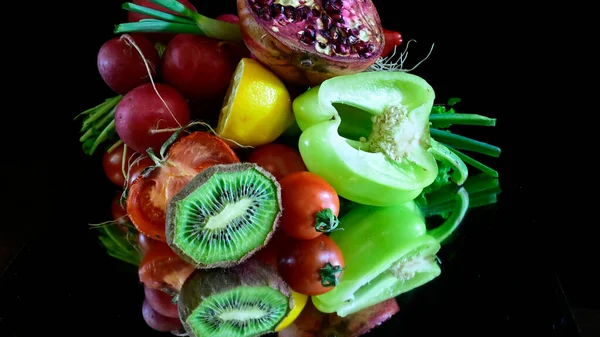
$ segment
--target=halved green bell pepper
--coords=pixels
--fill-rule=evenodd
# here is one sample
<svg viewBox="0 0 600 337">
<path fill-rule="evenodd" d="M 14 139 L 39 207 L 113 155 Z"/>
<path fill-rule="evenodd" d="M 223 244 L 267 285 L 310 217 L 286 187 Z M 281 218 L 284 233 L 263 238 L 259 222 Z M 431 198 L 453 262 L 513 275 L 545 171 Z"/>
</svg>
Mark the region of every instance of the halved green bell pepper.
<svg viewBox="0 0 600 337">
<path fill-rule="evenodd" d="M 406 72 L 365 72 L 331 78 L 301 94 L 293 101 L 293 109 L 297 123 L 302 132 L 299 138 L 299 150 L 309 171 L 318 174 L 330 183 L 343 198 L 362 204 L 380 206 L 398 205 L 415 198 L 436 179 L 438 172 L 436 158 L 454 155 L 440 144 L 431 139 L 429 132 L 429 118 L 434 102 L 435 94 L 433 88 L 422 78 Z M 457 171 L 462 175 L 459 182 L 466 180 L 466 168 Z M 345 111 L 343 118 L 341 111 Z"/>
<path fill-rule="evenodd" d="M 461 187 L 456 195 L 457 202 L 451 216 L 440 226 L 431 230 L 427 230 L 425 218 L 415 201 L 409 201 L 400 205 L 385 207 L 359 205 L 340 219 L 344 230 L 331 232 L 330 238 L 337 243 L 345 259 L 346 267 L 339 283 L 335 288 L 324 294 L 311 297 L 315 307 L 323 312 L 330 313 L 335 312 L 342 317 L 414 289 L 436 278 L 441 272 L 436 255 L 445 239 L 458 227 L 464 217 L 469 206 L 469 197 L 465 189 Z"/>
</svg>

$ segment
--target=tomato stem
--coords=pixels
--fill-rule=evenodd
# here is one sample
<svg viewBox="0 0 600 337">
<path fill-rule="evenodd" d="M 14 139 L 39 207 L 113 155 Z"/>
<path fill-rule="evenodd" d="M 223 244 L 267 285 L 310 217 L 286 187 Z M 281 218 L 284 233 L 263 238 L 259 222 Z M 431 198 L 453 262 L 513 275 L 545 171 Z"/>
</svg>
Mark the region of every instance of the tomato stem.
<svg viewBox="0 0 600 337">
<path fill-rule="evenodd" d="M 316 213 L 316 218 L 315 229 L 319 232 L 327 233 L 336 230 L 340 222 L 339 220 L 330 208 L 326 208 Z"/>
<path fill-rule="evenodd" d="M 146 152 L 147 152 L 148 156 L 152 159 L 155 164 L 155 166 L 160 166 L 164 161 L 165 160 L 160 158 L 153 152 L 155 151 L 151 148 L 148 148 Z"/>
<path fill-rule="evenodd" d="M 333 266 L 328 261 L 324 268 L 323 266 L 320 270 L 321 282 L 322 286 L 327 287 L 337 286 L 339 284 L 339 280 L 341 273 L 343 269 L 340 265 Z"/>
</svg>

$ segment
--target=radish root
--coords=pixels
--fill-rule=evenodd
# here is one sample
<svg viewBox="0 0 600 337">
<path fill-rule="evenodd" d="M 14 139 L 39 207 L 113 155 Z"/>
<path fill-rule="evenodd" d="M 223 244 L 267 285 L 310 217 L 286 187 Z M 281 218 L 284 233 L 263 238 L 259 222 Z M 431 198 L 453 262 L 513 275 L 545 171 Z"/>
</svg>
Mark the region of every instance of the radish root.
<svg viewBox="0 0 600 337">
<path fill-rule="evenodd" d="M 416 40 L 409 40 L 406 44 L 405 49 L 398 56 L 397 60 L 393 60 L 396 57 L 397 47 L 394 47 L 392 54 L 387 57 L 383 57 L 378 59 L 367 71 L 398 71 L 409 72 L 413 71 L 422 63 L 429 58 L 432 53 L 435 44 L 432 44 L 428 54 L 420 61 L 416 65 L 409 69 L 404 69 L 404 64 L 408 56 L 408 48 L 411 42 L 416 42 Z"/>
<path fill-rule="evenodd" d="M 152 85 L 155 92 L 169 112 L 173 118 L 180 127 L 183 127 L 169 107 L 158 91 L 155 84 L 149 64 L 148 60 L 146 58 L 143 54 L 141 50 L 134 41 L 129 34 L 123 34 L 120 39 L 125 39 L 126 44 L 134 47 L 140 55 L 144 63 L 150 79 Z"/>
</svg>

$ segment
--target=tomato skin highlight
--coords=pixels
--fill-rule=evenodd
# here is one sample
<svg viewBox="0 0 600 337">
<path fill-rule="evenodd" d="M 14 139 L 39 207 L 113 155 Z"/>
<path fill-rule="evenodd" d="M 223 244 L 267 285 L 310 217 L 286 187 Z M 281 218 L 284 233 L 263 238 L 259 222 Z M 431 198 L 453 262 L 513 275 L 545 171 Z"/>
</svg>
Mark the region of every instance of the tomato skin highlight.
<svg viewBox="0 0 600 337">
<path fill-rule="evenodd" d="M 156 289 L 164 291 L 179 292 L 183 283 L 196 268 L 182 259 L 165 243 L 158 242 L 152 245 L 142 259 L 138 272 L 140 280 L 145 286 L 151 289 Z"/>
<path fill-rule="evenodd" d="M 308 171 L 299 152 L 296 150 L 284 144 L 270 143 L 259 147 L 253 150 L 248 157 L 248 161 L 253 162 L 257 164 L 274 175 L 277 180 L 279 180 L 288 175 L 295 172 Z"/>
<path fill-rule="evenodd" d="M 337 244 L 326 235 L 321 235 L 313 239 L 309 240 L 290 239 L 278 255 L 278 271 L 285 282 L 290 286 L 292 290 L 305 295 L 314 296 L 326 293 L 332 290 L 334 286 L 324 286 L 322 283 L 322 268 L 326 268 L 329 264 L 334 267 L 345 268 L 345 263 L 343 255 Z M 338 280 L 342 278 L 343 270 L 335 274 Z"/>
<path fill-rule="evenodd" d="M 335 217 L 339 214 L 340 204 L 339 197 L 333 187 L 325 180 L 316 174 L 306 171 L 290 173 L 280 180 L 283 211 L 280 224 L 281 229 L 288 235 L 295 238 L 309 240 L 318 237 L 324 233 L 315 228 L 317 221 L 317 213 L 329 208 Z"/>
</svg>

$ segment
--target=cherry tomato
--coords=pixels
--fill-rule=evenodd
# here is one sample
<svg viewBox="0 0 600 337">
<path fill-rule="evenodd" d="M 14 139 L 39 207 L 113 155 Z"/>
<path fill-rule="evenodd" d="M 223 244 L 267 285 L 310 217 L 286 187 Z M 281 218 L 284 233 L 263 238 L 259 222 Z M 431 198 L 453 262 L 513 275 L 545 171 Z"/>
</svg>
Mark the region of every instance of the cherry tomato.
<svg viewBox="0 0 600 337">
<path fill-rule="evenodd" d="M 138 160 L 132 161 L 128 170 L 128 185 L 129 187 L 145 169 L 149 167 L 154 166 L 155 164 L 151 158 L 147 156 L 143 156 L 145 157 L 142 157 Z"/>
<path fill-rule="evenodd" d="M 253 257 L 265 264 L 271 265 L 272 267 L 277 268 L 277 256 L 279 251 L 285 246 L 287 241 L 289 238 L 281 229 L 277 229 L 270 240 L 267 245 L 257 252 Z"/>
<path fill-rule="evenodd" d="M 299 293 L 311 296 L 323 294 L 332 290 L 338 283 L 342 276 L 345 265 L 344 259 L 341 251 L 335 242 L 326 235 L 321 235 L 313 239 L 309 240 L 290 239 L 282 249 L 278 255 L 278 271 L 285 282 L 288 283 L 291 289 Z"/>
<path fill-rule="evenodd" d="M 291 173 L 301 171 L 308 171 L 299 152 L 292 148 L 283 144 L 271 143 L 255 148 L 250 154 L 248 158 L 248 162 L 254 162 L 275 176 L 275 178 L 279 180 Z"/>
<path fill-rule="evenodd" d="M 307 171 L 292 173 L 280 180 L 283 211 L 280 224 L 281 229 L 289 236 L 300 239 L 312 239 L 326 232 L 336 229 L 339 222 L 337 218 L 340 207 L 340 200 L 334 188 L 325 180 L 318 175 Z"/>
<path fill-rule="evenodd" d="M 165 243 L 161 242 L 157 242 L 156 244 L 152 245 L 143 258 L 138 271 L 140 280 L 147 288 L 179 292 L 183 283 L 195 269 L 195 267 L 183 260 Z"/>
<path fill-rule="evenodd" d="M 399 32 L 390 30 L 383 28 L 385 41 L 383 52 L 382 51 L 381 57 L 386 57 L 390 55 L 391 55 L 394 50 L 394 48 L 401 45 L 403 41 L 402 36 Z"/>
<path fill-rule="evenodd" d="M 126 208 L 124 206 L 121 202 L 121 198 L 122 192 L 118 191 L 113 198 L 111 207 L 111 211 L 112 217 L 116 224 L 119 228 L 126 232 L 127 230 L 126 226 L 130 223 L 129 218 L 127 214 Z"/>
<path fill-rule="evenodd" d="M 134 226 L 141 232 L 150 237 L 160 241 L 166 242 L 165 229 L 165 216 L 169 200 L 186 185 L 193 177 L 204 169 L 212 165 L 239 162 L 239 158 L 225 142 L 216 136 L 206 132 L 194 132 L 177 140 L 168 151 L 166 162 L 152 168 L 148 175 L 140 176 L 130 185 L 127 200 L 127 212 Z"/>
<path fill-rule="evenodd" d="M 125 175 L 129 173 L 129 181 L 130 183 L 133 179 L 130 172 L 137 172 L 137 174 L 147 167 L 153 164 L 153 161 L 148 157 L 139 153 L 134 151 L 128 147 L 125 151 L 125 145 L 122 144 L 108 152 L 105 152 L 102 159 L 102 164 L 104 172 L 111 182 L 120 187 L 123 187 L 125 183 Z M 123 156 L 125 152 L 126 158 L 124 163 L 123 161 Z"/>
<path fill-rule="evenodd" d="M 145 255 L 149 250 L 151 250 L 152 246 L 156 244 L 164 244 L 164 243 L 153 239 L 144 234 L 140 232 L 139 231 L 137 241 L 138 245 L 142 252 L 142 256 L 146 256 Z"/>
<path fill-rule="evenodd" d="M 105 173 L 109 180 L 119 187 L 123 187 L 125 182 L 125 177 L 123 169 L 123 164 L 124 144 L 122 144 L 117 147 L 111 150 L 104 153 L 102 159 L 102 163 L 103 169 Z M 129 149 L 127 156 L 130 157 L 134 152 Z"/>
</svg>

